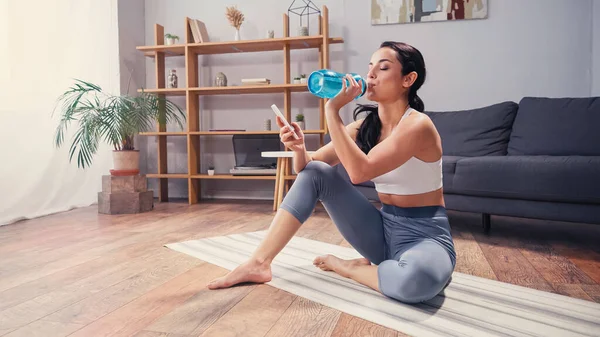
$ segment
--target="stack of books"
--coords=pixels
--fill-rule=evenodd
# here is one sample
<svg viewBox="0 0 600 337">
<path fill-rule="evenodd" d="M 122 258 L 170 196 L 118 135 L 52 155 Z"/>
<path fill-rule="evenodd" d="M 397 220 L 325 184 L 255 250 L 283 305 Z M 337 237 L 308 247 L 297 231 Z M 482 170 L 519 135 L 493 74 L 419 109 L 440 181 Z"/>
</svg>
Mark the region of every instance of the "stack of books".
<svg viewBox="0 0 600 337">
<path fill-rule="evenodd" d="M 271 81 L 269 79 L 265 78 L 251 78 L 249 79 L 242 79 L 241 81 L 242 85 L 247 85 L 251 86 L 260 85 L 269 85 Z"/>
</svg>

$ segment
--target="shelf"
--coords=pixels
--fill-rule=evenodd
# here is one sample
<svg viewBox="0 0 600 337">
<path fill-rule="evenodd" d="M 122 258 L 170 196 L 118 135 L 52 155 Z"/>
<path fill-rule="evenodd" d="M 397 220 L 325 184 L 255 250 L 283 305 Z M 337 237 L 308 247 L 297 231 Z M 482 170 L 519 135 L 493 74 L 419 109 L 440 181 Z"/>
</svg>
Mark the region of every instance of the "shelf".
<svg viewBox="0 0 600 337">
<path fill-rule="evenodd" d="M 224 135 L 268 135 L 279 134 L 279 131 L 193 131 L 191 132 L 142 132 L 138 134 L 141 136 L 179 136 L 194 135 L 198 136 L 203 135 L 208 136 L 215 135 L 213 136 Z M 304 135 L 311 134 L 325 134 L 325 130 L 303 130 Z"/>
<path fill-rule="evenodd" d="M 202 108 L 204 98 L 211 95 L 228 95 L 227 99 L 233 99 L 240 94 L 242 106 L 247 98 L 241 96 L 249 94 L 269 94 L 283 99 L 281 110 L 288 119 L 292 116 L 292 102 L 298 93 L 309 93 L 307 84 L 291 84 L 293 50 L 305 50 L 317 53 L 318 69 L 326 69 L 330 67 L 331 45 L 344 43 L 343 38 L 330 36 L 329 10 L 325 5 L 320 12 L 318 30 L 311 36 L 298 36 L 290 37 L 290 19 L 287 13 L 282 13 L 283 33 L 280 38 L 269 38 L 235 41 L 217 41 L 202 43 L 195 43 L 193 29 L 190 25 L 192 18 L 185 17 L 184 35 L 179 43 L 174 45 L 165 45 L 165 27 L 157 23 L 154 24 L 154 39 L 146 45 L 135 47 L 138 52 L 148 57 L 153 64 L 154 78 L 151 88 L 141 88 L 137 91 L 181 101 L 187 117 L 185 128 L 166 128 L 158 126 L 140 134 L 140 136 L 156 137 L 156 172 L 145 176 L 155 179 L 159 202 L 165 202 L 169 200 L 170 179 L 184 179 L 188 186 L 188 200 L 190 204 L 198 203 L 202 198 L 203 181 L 208 180 L 218 181 L 231 180 L 241 183 L 245 180 L 275 182 L 277 189 L 273 194 L 280 196 L 279 192 L 284 185 L 278 186 L 276 182 L 289 181 L 296 178 L 280 171 L 281 176 L 277 176 L 271 172 L 263 172 L 258 175 L 233 175 L 230 170 L 223 170 L 222 174 L 208 175 L 203 164 L 203 153 L 211 151 L 201 144 L 204 137 L 243 135 L 271 135 L 278 138 L 280 130 L 276 123 L 269 132 L 256 124 L 254 131 L 250 125 L 233 125 L 229 122 L 220 126 L 208 126 L 203 123 L 203 114 L 209 112 Z M 282 62 L 280 70 L 278 64 L 271 64 L 281 77 L 266 85 L 247 85 L 238 80 L 236 84 L 231 80 L 228 87 L 214 87 L 212 81 L 208 82 L 201 80 L 204 68 L 211 66 L 202 62 L 202 55 L 228 54 L 244 63 L 245 56 L 232 54 L 249 53 L 249 63 L 260 52 L 281 53 Z M 170 136 L 178 137 L 185 142 L 183 153 L 187 158 L 187 173 L 169 173 L 168 154 L 170 147 L 168 140 Z M 319 117 L 314 120 L 316 130 L 302 130 L 307 139 L 314 137 L 319 138 L 319 147 L 324 146 L 325 136 L 328 131 L 325 115 L 325 100 L 310 96 L 318 102 Z M 179 63 L 185 67 L 181 73 L 188 80 L 177 88 L 168 88 L 168 63 L 166 58 L 178 57 Z M 237 112 L 248 119 L 260 119 L 255 112 L 247 112 L 242 109 Z M 265 103 L 264 109 L 269 110 L 270 103 Z M 275 119 L 274 115 L 270 113 L 270 118 Z"/>
<path fill-rule="evenodd" d="M 170 178 L 185 179 L 189 178 L 189 175 L 187 174 L 146 174 L 146 177 L 149 178 Z"/>
<path fill-rule="evenodd" d="M 245 180 L 275 180 L 276 176 L 274 175 L 252 176 L 254 175 L 242 176 L 235 176 L 231 174 L 217 174 L 210 176 L 212 175 L 204 174 L 201 174 L 197 175 L 191 175 L 190 177 L 193 179 L 222 179 Z"/>
<path fill-rule="evenodd" d="M 185 136 L 188 134 L 185 132 L 142 132 L 138 134 L 142 136 Z"/>
<path fill-rule="evenodd" d="M 145 88 L 147 89 L 138 89 L 138 92 L 142 92 L 151 93 L 168 96 L 185 96 L 186 94 L 186 88 L 173 88 L 175 89 L 169 88 L 151 89 Z"/>
<path fill-rule="evenodd" d="M 288 89 L 292 92 L 308 92 L 307 84 L 271 84 L 269 85 L 244 85 L 221 87 L 201 87 L 191 88 L 188 90 L 192 93 L 200 96 L 205 95 L 217 95 L 240 94 L 258 94 L 281 93 Z M 188 89 L 187 88 L 167 89 L 162 88 L 160 89 L 143 89 L 144 92 L 168 96 L 185 96 Z M 142 88 L 137 91 L 142 93 Z"/>
<path fill-rule="evenodd" d="M 221 87 L 212 87 L 190 88 L 190 92 L 197 95 L 216 95 L 239 94 L 253 94 L 276 93 L 283 93 L 287 88 L 292 92 L 308 92 L 307 84 L 270 84 L 268 85 L 245 85 Z"/>
<path fill-rule="evenodd" d="M 154 52 L 163 52 L 166 57 L 181 56 L 185 55 L 185 44 L 178 44 L 176 45 L 167 45 L 147 46 L 137 47 L 136 50 L 144 51 L 144 55 L 150 57 L 154 57 Z"/>
<path fill-rule="evenodd" d="M 191 135 L 266 135 L 279 134 L 279 131 L 194 131 L 188 133 Z M 325 130 L 303 130 L 303 134 L 325 134 Z"/>
<path fill-rule="evenodd" d="M 317 48 L 323 44 L 323 35 L 317 35 L 315 36 L 304 36 L 280 38 L 235 41 L 196 43 L 181 44 L 177 45 L 137 46 L 137 50 L 145 52 L 145 56 L 154 57 L 154 52 L 162 52 L 167 56 L 181 56 L 185 55 L 185 49 L 187 45 L 193 53 L 201 55 L 253 52 L 278 51 L 283 49 L 285 45 L 289 45 L 290 49 L 302 49 Z M 333 44 L 343 43 L 343 38 L 329 38 L 328 43 Z"/>
</svg>

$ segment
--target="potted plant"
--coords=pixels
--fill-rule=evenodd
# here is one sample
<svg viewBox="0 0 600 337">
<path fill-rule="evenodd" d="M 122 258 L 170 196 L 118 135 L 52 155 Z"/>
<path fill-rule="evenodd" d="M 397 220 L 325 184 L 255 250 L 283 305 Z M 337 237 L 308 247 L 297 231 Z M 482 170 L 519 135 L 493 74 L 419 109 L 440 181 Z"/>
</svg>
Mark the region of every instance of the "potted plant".
<svg viewBox="0 0 600 337">
<path fill-rule="evenodd" d="M 174 35 L 169 33 L 165 35 L 166 39 L 166 45 L 172 45 L 176 43 L 177 42 L 174 42 L 179 40 L 179 37 L 176 35 Z"/>
<path fill-rule="evenodd" d="M 294 77 L 293 82 L 293 84 L 298 84 L 302 83 L 299 81 L 301 81 L 300 77 Z"/>
<path fill-rule="evenodd" d="M 306 84 L 307 82 L 307 75 L 305 74 L 301 74 L 300 77 L 300 83 L 302 84 Z"/>
<path fill-rule="evenodd" d="M 305 125 L 304 116 L 302 113 L 298 113 L 295 117 L 295 119 L 299 126 L 301 130 L 303 130 L 305 129 Z"/>
<path fill-rule="evenodd" d="M 176 105 L 163 97 L 142 91 L 138 96 L 121 95 L 117 96 L 104 92 L 99 86 L 77 79 L 76 83 L 60 96 L 58 101 L 62 103 L 60 111 L 60 121 L 55 134 L 55 142 L 56 148 L 62 146 L 66 132 L 71 122 L 78 122 L 78 128 L 75 133 L 69 151 L 69 162 L 76 154 L 78 166 L 84 169 L 92 164 L 93 155 L 97 152 L 100 141 L 104 141 L 113 147 L 113 158 L 114 170 L 110 170 L 112 175 L 134 175 L 139 173 L 139 151 L 134 148 L 134 137 L 137 133 L 154 130 L 156 123 L 162 126 L 175 121 L 182 129 L 186 118 L 184 112 Z"/>
<path fill-rule="evenodd" d="M 214 164 L 213 166 L 212 164 L 208 166 L 208 174 L 209 176 L 213 176 L 215 172 Z"/>
</svg>

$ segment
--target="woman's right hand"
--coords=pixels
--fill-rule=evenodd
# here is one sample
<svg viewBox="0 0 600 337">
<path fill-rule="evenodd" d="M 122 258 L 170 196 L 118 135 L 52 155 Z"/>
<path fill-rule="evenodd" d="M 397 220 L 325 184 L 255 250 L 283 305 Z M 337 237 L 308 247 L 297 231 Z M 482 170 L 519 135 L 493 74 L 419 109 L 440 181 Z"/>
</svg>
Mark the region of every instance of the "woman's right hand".
<svg viewBox="0 0 600 337">
<path fill-rule="evenodd" d="M 297 123 L 293 122 L 291 124 L 295 132 L 297 136 L 298 134 L 299 139 L 295 139 L 293 135 L 291 130 L 286 126 L 283 123 L 279 116 L 276 116 L 276 122 L 280 129 L 280 134 L 279 132 L 281 142 L 289 149 L 293 151 L 301 151 L 305 150 L 304 135 L 302 131 Z"/>
</svg>

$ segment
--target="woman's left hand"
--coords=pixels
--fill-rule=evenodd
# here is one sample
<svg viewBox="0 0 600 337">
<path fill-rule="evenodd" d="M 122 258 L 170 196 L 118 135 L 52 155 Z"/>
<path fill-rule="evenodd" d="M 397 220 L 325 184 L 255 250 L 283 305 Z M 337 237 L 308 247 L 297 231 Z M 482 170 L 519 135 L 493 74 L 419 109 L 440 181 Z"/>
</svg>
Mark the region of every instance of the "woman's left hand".
<svg viewBox="0 0 600 337">
<path fill-rule="evenodd" d="M 343 84 L 342 88 L 338 94 L 327 102 L 326 106 L 331 108 L 337 112 L 344 106 L 349 103 L 362 93 L 362 79 L 358 82 L 349 74 L 347 74 L 342 82 Z M 346 84 L 347 80 L 351 84 L 349 85 Z"/>
</svg>

